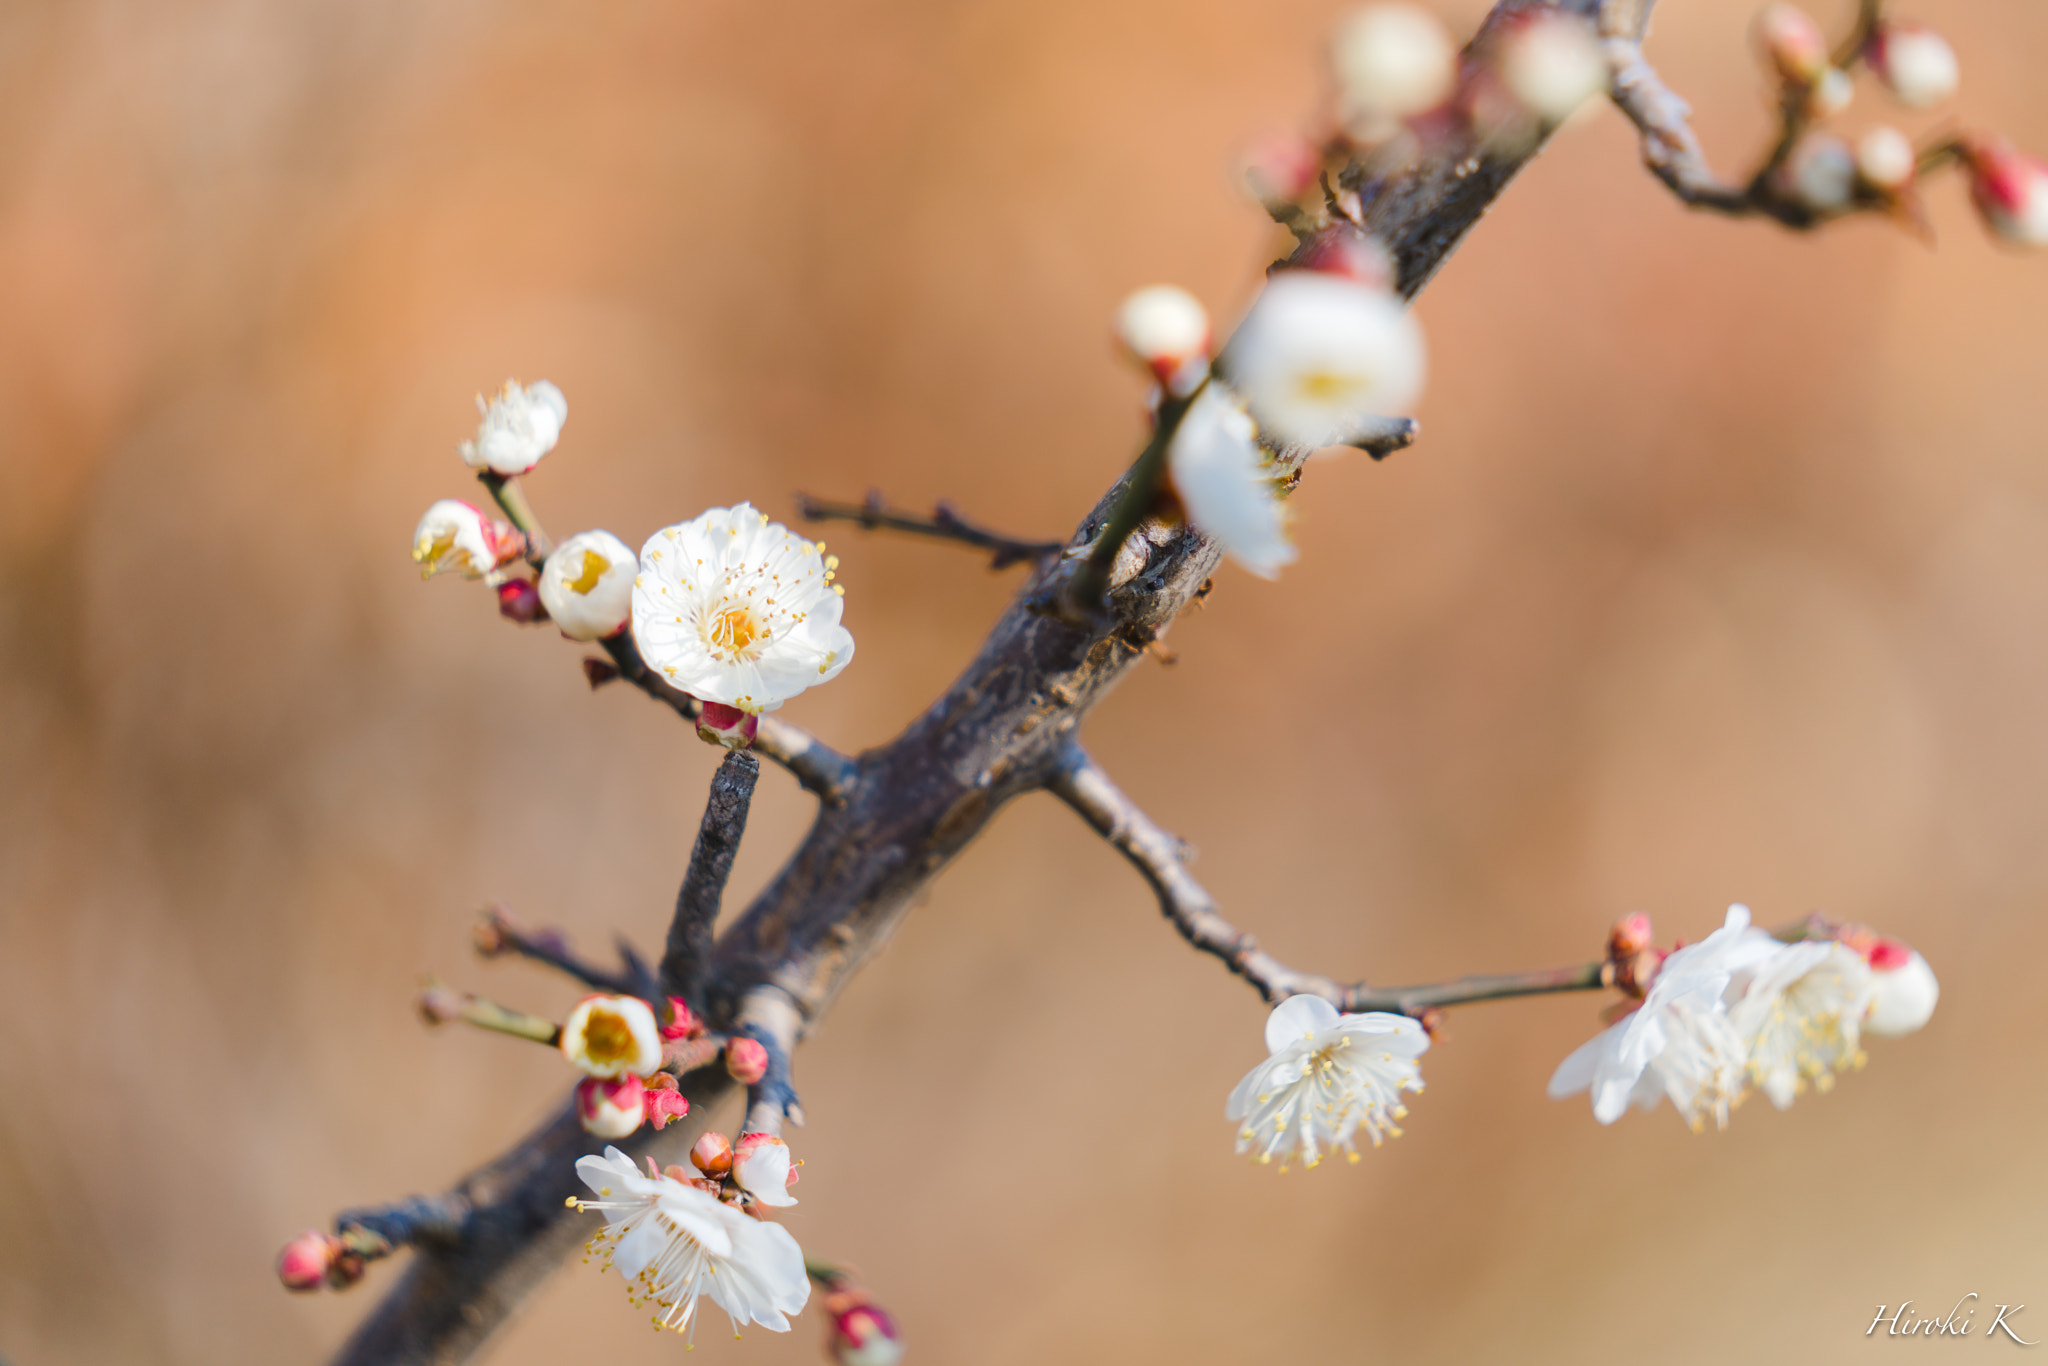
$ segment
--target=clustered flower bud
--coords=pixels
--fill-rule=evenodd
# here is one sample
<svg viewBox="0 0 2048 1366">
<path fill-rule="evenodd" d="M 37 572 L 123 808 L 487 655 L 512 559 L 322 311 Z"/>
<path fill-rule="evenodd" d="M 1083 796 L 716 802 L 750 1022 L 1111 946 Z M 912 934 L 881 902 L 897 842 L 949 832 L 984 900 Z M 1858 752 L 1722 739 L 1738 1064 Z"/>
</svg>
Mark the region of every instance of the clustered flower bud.
<svg viewBox="0 0 2048 1366">
<path fill-rule="evenodd" d="M 732 750 L 750 749 L 758 734 L 759 716 L 722 703 L 704 702 L 695 727 L 701 740 Z"/>
<path fill-rule="evenodd" d="M 744 1036 L 736 1036 L 728 1040 L 725 1051 L 725 1063 L 728 1073 L 741 1084 L 751 1086 L 765 1079 L 769 1065 L 769 1056 L 765 1047 L 757 1040 Z"/>
<path fill-rule="evenodd" d="M 668 1022 L 660 1026 L 659 1034 L 664 1041 L 683 1040 L 699 1038 L 708 1031 L 702 1020 L 681 997 L 671 995 L 666 998 L 669 1014 Z"/>
<path fill-rule="evenodd" d="M 1892 95 L 1909 108 L 1924 108 L 1952 96 L 1959 85 L 1959 66 L 1953 49 L 1938 33 L 1920 24 L 1887 22 L 1877 29 L 1866 52 L 1871 68 Z"/>
</svg>

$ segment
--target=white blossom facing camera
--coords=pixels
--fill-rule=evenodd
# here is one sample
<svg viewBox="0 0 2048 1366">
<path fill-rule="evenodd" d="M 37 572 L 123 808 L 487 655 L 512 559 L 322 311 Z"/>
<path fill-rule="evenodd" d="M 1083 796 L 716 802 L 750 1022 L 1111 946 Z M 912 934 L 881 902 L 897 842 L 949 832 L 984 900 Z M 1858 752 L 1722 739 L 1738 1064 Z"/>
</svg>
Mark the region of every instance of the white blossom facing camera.
<svg viewBox="0 0 2048 1366">
<path fill-rule="evenodd" d="M 573 1008 L 561 1029 L 559 1048 L 566 1059 L 593 1078 L 618 1078 L 629 1074 L 644 1077 L 656 1072 L 661 1065 L 662 1047 L 658 1024 L 651 1008 L 637 997 L 614 995 L 593 995 L 582 1000 Z"/>
<path fill-rule="evenodd" d="M 1929 1021 L 1939 999 L 1939 984 L 1924 956 L 1896 940 L 1880 939 L 1868 949 L 1867 960 L 1871 968 L 1872 1000 L 1862 1028 L 1877 1037 L 1897 1037 L 1915 1032 Z"/>
<path fill-rule="evenodd" d="M 478 394 L 476 402 L 481 417 L 476 437 L 460 444 L 460 455 L 468 466 L 506 476 L 524 475 L 556 446 L 567 415 L 566 398 L 555 384 L 542 380 L 524 387 L 509 378 L 499 393 L 488 401 Z"/>
<path fill-rule="evenodd" d="M 1456 50 L 1440 22 L 1431 13 L 1406 3 L 1373 4 L 1353 12 L 1341 23 L 1332 40 L 1331 57 L 1338 88 L 1340 111 L 1347 133 L 1363 142 L 1379 141 L 1396 132 L 1400 121 L 1440 105 L 1452 92 L 1457 77 Z"/>
<path fill-rule="evenodd" d="M 1680 948 L 1666 958 L 1640 1007 L 1570 1054 L 1557 1068 L 1547 1088 L 1551 1099 L 1561 1099 L 1590 1089 L 1594 1117 L 1602 1124 L 1614 1124 L 1632 1105 L 1648 1111 L 1667 1097 L 1696 1133 L 1711 1115 L 1718 1127 L 1726 1126 L 1729 1108 L 1742 1090 L 1748 1053 L 1727 1012 L 1723 997 L 1735 973 L 1756 967 L 1783 946 L 1751 927 L 1747 906 L 1731 905 L 1724 926 L 1698 943 Z"/>
<path fill-rule="evenodd" d="M 445 499 L 433 503 L 416 526 L 411 557 L 421 566 L 423 579 L 453 571 L 471 579 L 488 577 L 502 563 L 518 552 L 511 530 L 492 521 L 473 505 L 459 500 Z"/>
<path fill-rule="evenodd" d="M 645 1175 L 618 1148 L 607 1148 L 604 1157 L 586 1156 L 576 1162 L 577 1175 L 599 1198 L 569 1201 L 575 1208 L 603 1212 L 607 1227 L 590 1241 L 590 1249 L 624 1277 L 635 1303 L 653 1305 L 655 1326 L 692 1335 L 698 1302 L 707 1297 L 730 1317 L 735 1331 L 750 1322 L 781 1333 L 808 1301 L 810 1286 L 801 1248 L 782 1226 L 753 1217 L 679 1177 L 682 1169 L 670 1168 L 671 1175 Z"/>
<path fill-rule="evenodd" d="M 841 623 L 843 589 L 833 583 L 838 561 L 818 543 L 802 539 L 747 504 L 709 510 L 692 521 L 658 531 L 643 547 L 633 593 L 632 632 L 646 661 L 676 687 L 706 702 L 720 703 L 757 715 L 777 708 L 807 688 L 833 679 L 853 658 L 854 640 Z"/>
<path fill-rule="evenodd" d="M 1878 30 L 1869 47 L 1869 61 L 1874 72 L 1898 102 L 1911 108 L 1925 108 L 1954 95 L 1959 83 L 1959 67 L 1953 48 L 1938 33 L 1922 25 L 1910 23 L 1886 23 Z"/>
<path fill-rule="evenodd" d="M 1254 1152 L 1262 1164 L 1280 1156 L 1283 1170 L 1296 1152 L 1307 1167 L 1318 1165 L 1325 1151 L 1342 1147 L 1355 1162 L 1354 1134 L 1362 1127 L 1375 1145 L 1402 1132 L 1395 1122 L 1407 1114 L 1399 1095 L 1424 1090 L 1416 1059 L 1429 1048 L 1429 1036 L 1415 1020 L 1389 1013 L 1343 1014 L 1321 997 L 1297 994 L 1282 1001 L 1269 1016 L 1265 1031 L 1269 1057 L 1250 1071 L 1229 1096 L 1225 1115 L 1240 1123 L 1237 1152 Z"/>
<path fill-rule="evenodd" d="M 1298 556 L 1286 535 L 1276 471 L 1254 438 L 1253 422 L 1220 385 L 1212 383 L 1198 395 L 1183 416 L 1168 452 L 1168 474 L 1193 526 L 1219 544 L 1225 552 L 1254 574 L 1270 579 Z"/>
<path fill-rule="evenodd" d="M 597 530 L 579 533 L 562 542 L 548 558 L 539 579 L 539 595 L 550 616 L 570 640 L 591 641 L 606 638 L 625 628 L 631 620 L 633 582 L 638 564 L 629 546 L 608 532 Z"/>
<path fill-rule="evenodd" d="M 1420 392 L 1426 368 L 1421 330 L 1393 294 L 1322 272 L 1294 270 L 1272 277 L 1228 346 L 1223 363 L 1231 384 L 1246 400 L 1263 433 L 1284 443 L 1317 448 L 1347 441 L 1376 418 L 1397 414 L 1409 406 Z"/>
<path fill-rule="evenodd" d="M 1871 973 L 1861 957 L 1847 946 L 1831 941 L 1810 941 L 1784 945 L 1732 984 L 1738 995 L 1729 1009 L 1730 1021 L 1747 1052 L 1747 1078 L 1782 1111 L 1810 1085 L 1823 1093 L 1832 1087 L 1836 1074 L 1864 1064 L 1859 1035 L 1872 993 Z"/>
</svg>

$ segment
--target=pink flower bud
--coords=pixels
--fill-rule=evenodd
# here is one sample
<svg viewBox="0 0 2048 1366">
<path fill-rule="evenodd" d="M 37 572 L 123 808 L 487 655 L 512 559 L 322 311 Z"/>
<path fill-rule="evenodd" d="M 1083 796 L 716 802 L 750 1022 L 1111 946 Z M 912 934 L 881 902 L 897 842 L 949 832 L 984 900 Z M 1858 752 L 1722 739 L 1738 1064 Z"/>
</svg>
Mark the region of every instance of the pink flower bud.
<svg viewBox="0 0 2048 1366">
<path fill-rule="evenodd" d="M 1618 961 L 1631 958 L 1649 948 L 1654 942 L 1652 922 L 1648 913 L 1634 912 L 1625 915 L 1616 921 L 1610 932 L 1608 944 L 1608 955 L 1611 960 Z"/>
<path fill-rule="evenodd" d="M 768 1071 L 769 1056 L 765 1047 L 758 1041 L 744 1036 L 736 1036 L 728 1041 L 725 1053 L 725 1064 L 730 1075 L 742 1084 L 751 1086 L 763 1079 Z"/>
<path fill-rule="evenodd" d="M 621 1078 L 587 1077 L 577 1086 L 575 1096 L 579 1120 L 586 1131 L 598 1137 L 613 1139 L 626 1137 L 638 1129 L 646 1115 L 646 1090 L 640 1078 L 630 1074 Z"/>
<path fill-rule="evenodd" d="M 1885 23 L 1873 37 L 1867 53 L 1872 70 L 1895 98 L 1908 107 L 1919 108 L 1934 104 L 1954 94 L 1959 82 L 1959 68 L 1953 48 L 1937 33 L 1925 26 L 1909 23 Z"/>
<path fill-rule="evenodd" d="M 1752 33 L 1759 50 L 1784 80 L 1797 85 L 1811 85 L 1819 81 L 1830 65 L 1827 41 L 1817 23 L 1803 11 L 1790 4 L 1771 4 L 1756 17 Z"/>
<path fill-rule="evenodd" d="M 2020 152 L 1996 137 L 1980 136 L 1967 140 L 1962 151 L 1970 173 L 1972 201 L 1991 231 L 2004 240 L 2027 246 L 2048 245 L 2048 163 Z"/>
<path fill-rule="evenodd" d="M 595 1078 L 616 1078 L 630 1074 L 643 1077 L 656 1071 L 661 1065 L 662 1052 L 660 1034 L 652 1009 L 643 1001 L 631 996 L 595 995 L 580 1001 L 563 1024 L 559 1045 L 565 1059 Z"/>
<path fill-rule="evenodd" d="M 318 1289 L 326 1280 L 330 1267 L 343 1250 L 340 1241 L 333 1236 L 316 1229 L 309 1229 L 285 1245 L 278 1255 L 277 1272 L 281 1283 L 289 1290 L 304 1292 Z"/>
<path fill-rule="evenodd" d="M 731 1172 L 734 1158 L 733 1146 L 726 1136 L 716 1130 L 704 1132 L 690 1150 L 690 1160 L 695 1167 L 707 1177 L 720 1180 Z"/>
<path fill-rule="evenodd" d="M 501 616 L 520 624 L 533 624 L 545 616 L 539 592 L 532 581 L 522 578 L 513 578 L 501 583 L 497 589 Z"/>
<path fill-rule="evenodd" d="M 679 1084 L 674 1076 L 665 1071 L 656 1073 L 645 1082 L 642 1098 L 643 1117 L 658 1131 L 664 1128 L 667 1122 L 687 1116 L 690 1108 L 688 1099 L 681 1094 Z"/>
<path fill-rule="evenodd" d="M 1871 130 L 1857 143 L 1856 154 L 1858 173 L 1867 184 L 1889 195 L 1898 193 L 1913 181 L 1917 170 L 1917 156 L 1909 139 L 1895 128 L 1881 126 Z"/>
<path fill-rule="evenodd" d="M 827 1298 L 826 1307 L 831 1316 L 828 1332 L 828 1352 L 839 1366 L 896 1366 L 903 1359 L 904 1348 L 899 1331 L 892 1317 L 884 1310 L 870 1301 L 864 1292 L 840 1292 Z"/>
<path fill-rule="evenodd" d="M 798 1202 L 786 1192 L 796 1182 L 797 1176 L 788 1147 L 779 1137 L 759 1132 L 743 1134 L 733 1152 L 733 1180 L 763 1204 L 773 1206 L 790 1206 Z"/>
<path fill-rule="evenodd" d="M 750 749 L 758 731 L 759 717 L 735 707 L 715 702 L 704 702 L 697 724 L 697 733 L 700 739 L 734 750 Z"/>
<path fill-rule="evenodd" d="M 660 1026 L 660 1036 L 664 1041 L 698 1038 L 706 1032 L 706 1026 L 682 998 L 670 995 L 666 999 L 669 1009 L 669 1022 Z"/>
<path fill-rule="evenodd" d="M 1295 134 L 1276 134 L 1261 138 L 1247 148 L 1242 161 L 1242 182 L 1255 199 L 1269 209 L 1298 203 L 1316 188 L 1323 166 L 1322 152 L 1310 140 Z"/>
<path fill-rule="evenodd" d="M 1868 1033 L 1882 1037 L 1895 1037 L 1915 1032 L 1929 1021 L 1939 999 L 1939 984 L 1925 958 L 1907 945 L 1892 939 L 1879 939 L 1865 955 L 1872 969 L 1873 1000 L 1863 1026 Z"/>
</svg>

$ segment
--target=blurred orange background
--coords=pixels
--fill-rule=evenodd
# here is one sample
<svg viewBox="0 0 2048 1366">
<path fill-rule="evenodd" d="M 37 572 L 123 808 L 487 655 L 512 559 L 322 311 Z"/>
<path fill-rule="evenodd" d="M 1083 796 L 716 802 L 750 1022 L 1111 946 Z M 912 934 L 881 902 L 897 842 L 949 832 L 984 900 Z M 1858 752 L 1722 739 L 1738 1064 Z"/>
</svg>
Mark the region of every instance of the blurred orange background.
<svg viewBox="0 0 2048 1366">
<path fill-rule="evenodd" d="M 658 526 L 743 497 L 786 518 L 794 490 L 959 505 L 1021 534 L 1065 536 L 1138 445 L 1140 384 L 1109 353 L 1106 319 L 1129 288 L 1177 280 L 1232 317 L 1280 244 L 1230 182 L 1237 147 L 1315 115 L 1330 0 L 543 4 L 532 0 L 17 0 L 0 13 L 0 1011 L 0 1354 L 15 1364 L 317 1362 L 397 1276 L 385 1265 L 350 1295 L 286 1296 L 270 1268 L 282 1240 L 340 1208 L 441 1188 L 556 1105 L 568 1078 L 542 1049 L 416 1023 L 409 1003 L 422 971 L 548 1013 L 576 994 L 538 969 L 473 961 L 469 927 L 491 897 L 600 951 L 615 929 L 657 945 L 716 755 L 641 696 L 586 690 L 571 645 L 500 621 L 482 588 L 417 578 L 405 550 L 427 501 L 476 493 L 455 455 L 478 389 L 547 376 L 571 398 L 565 440 L 528 486 L 557 535 L 600 524 L 635 543 Z M 1282 1179 L 1233 1156 L 1223 1096 L 1263 1051 L 1256 997 L 1174 938 L 1140 880 L 1049 797 L 1019 802 L 944 877 L 798 1057 L 807 1167 L 791 1226 L 808 1250 L 858 1265 L 926 1363 L 1322 1360 L 1862 1361 L 1877 1304 L 2045 1301 L 2015 1323 L 2048 1338 L 2041 965 L 2048 822 L 2048 276 L 1984 239 L 1953 181 L 1930 193 L 1938 251 L 1877 220 L 1805 237 L 1687 214 L 1641 171 L 1624 121 L 1602 107 L 1563 132 L 1420 300 L 1434 370 L 1415 450 L 1317 463 L 1295 502 L 1303 559 L 1272 585 L 1233 571 L 1087 729 L 1125 788 L 1203 851 L 1198 870 L 1237 921 L 1290 963 L 1385 983 L 1585 961 L 1624 910 L 1697 938 L 1738 898 L 1775 924 L 1817 909 L 1910 938 L 1942 974 L 1934 1024 L 1785 1115 L 1754 1100 L 1726 1133 L 1695 1138 L 1666 1110 L 1607 1128 L 1542 1092 L 1552 1066 L 1599 1024 L 1590 997 L 1472 1007 L 1451 1016 L 1401 1142 Z M 859 660 L 787 714 L 848 751 L 886 741 L 961 668 L 1017 583 L 954 549 L 834 530 Z M 1742 3 L 1665 0 L 1651 48 L 1731 175 L 1768 131 Z M 2012 0 L 1957 0 L 1934 13 L 1962 55 L 1967 120 L 2048 147 L 2048 11 Z M 572 1263 L 493 1346 L 496 1364 L 674 1359 L 611 1279 Z M 733 906 L 765 882 L 806 826 L 811 800 L 771 770 L 735 878 Z M 719 1361 L 815 1361 L 818 1315 L 787 1336 L 703 1334 Z M 1896 117 L 1866 82 L 1846 125 Z"/>
</svg>

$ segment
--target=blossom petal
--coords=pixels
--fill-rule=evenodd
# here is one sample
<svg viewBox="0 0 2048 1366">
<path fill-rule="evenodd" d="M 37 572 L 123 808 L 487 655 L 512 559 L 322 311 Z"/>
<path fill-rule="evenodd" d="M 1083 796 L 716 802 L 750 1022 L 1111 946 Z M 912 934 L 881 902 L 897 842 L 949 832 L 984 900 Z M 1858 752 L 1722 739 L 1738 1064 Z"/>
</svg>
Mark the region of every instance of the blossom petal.
<svg viewBox="0 0 2048 1366">
<path fill-rule="evenodd" d="M 1336 1026 L 1341 1018 L 1336 1007 L 1321 997 L 1310 994 L 1296 994 L 1285 999 L 1276 1006 L 1269 1016 L 1265 1029 L 1265 1038 L 1269 1053 L 1278 1054 L 1291 1045 L 1301 1042 Z"/>
</svg>

